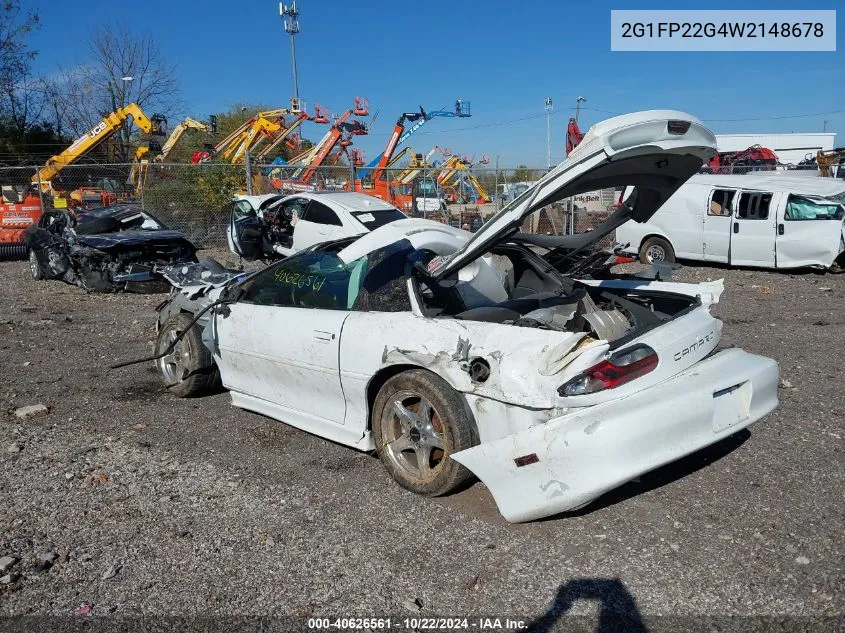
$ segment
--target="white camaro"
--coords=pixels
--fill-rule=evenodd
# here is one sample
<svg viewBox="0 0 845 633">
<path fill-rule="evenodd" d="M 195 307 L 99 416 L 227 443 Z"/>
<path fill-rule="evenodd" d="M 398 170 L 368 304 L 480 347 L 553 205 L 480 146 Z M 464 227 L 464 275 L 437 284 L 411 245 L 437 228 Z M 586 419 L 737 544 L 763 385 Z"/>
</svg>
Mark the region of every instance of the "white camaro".
<svg viewBox="0 0 845 633">
<path fill-rule="evenodd" d="M 606 187 L 633 185 L 637 190 L 595 231 L 573 238 L 572 248 L 585 248 L 629 219 L 644 222 L 715 152 L 716 138 L 697 119 L 679 111 L 650 111 L 618 117 L 594 126 L 567 159 L 473 234 L 426 220 L 408 219 L 390 223 L 359 238 L 323 243 L 249 275 L 204 271 L 192 281 L 188 267 L 173 277 L 180 289 L 159 313 L 158 365 L 172 391 L 183 396 L 198 395 L 220 382 L 229 390 L 234 404 L 361 450 L 376 451 L 388 472 L 401 486 L 423 495 L 441 495 L 458 488 L 474 474 L 486 484 L 507 521 L 527 521 L 584 506 L 605 492 L 644 473 L 725 438 L 769 413 L 777 406 L 778 364 L 735 348 L 718 350 L 722 323 L 709 313 L 722 291 L 722 282 L 695 284 L 647 281 L 640 279 L 574 280 L 555 271 L 520 240 L 518 229 L 527 215 L 561 198 Z"/>
<path fill-rule="evenodd" d="M 230 251 L 247 259 L 276 259 L 288 256 L 319 243 L 363 234 L 384 225 L 408 217 L 397 208 L 375 197 L 355 192 L 304 192 L 293 195 L 267 194 L 259 196 L 237 196 L 229 206 L 230 221 L 227 230 L 227 239 Z"/>
</svg>

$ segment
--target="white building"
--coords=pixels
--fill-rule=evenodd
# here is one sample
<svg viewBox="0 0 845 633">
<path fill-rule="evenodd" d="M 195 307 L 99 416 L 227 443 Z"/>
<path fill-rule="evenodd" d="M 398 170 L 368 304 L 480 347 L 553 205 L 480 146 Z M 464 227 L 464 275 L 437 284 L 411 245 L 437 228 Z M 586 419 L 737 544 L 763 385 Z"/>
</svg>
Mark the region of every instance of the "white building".
<svg viewBox="0 0 845 633">
<path fill-rule="evenodd" d="M 786 133 L 782 134 L 716 134 L 718 152 L 725 152 L 741 151 L 753 145 L 760 145 L 774 151 L 782 164 L 797 164 L 809 155 L 815 156 L 818 150 L 830 151 L 834 148 L 836 133 Z"/>
</svg>

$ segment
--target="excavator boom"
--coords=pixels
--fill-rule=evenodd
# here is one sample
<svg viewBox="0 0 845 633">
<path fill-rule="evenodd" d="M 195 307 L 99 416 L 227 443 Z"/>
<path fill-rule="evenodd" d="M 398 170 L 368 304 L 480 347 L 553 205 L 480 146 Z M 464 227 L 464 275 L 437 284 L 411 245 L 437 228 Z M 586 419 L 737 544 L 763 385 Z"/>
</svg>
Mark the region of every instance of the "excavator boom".
<svg viewBox="0 0 845 633">
<path fill-rule="evenodd" d="M 40 186 L 42 192 L 46 193 L 51 190 L 51 180 L 64 168 L 76 162 L 95 147 L 116 133 L 129 118 L 133 119 L 135 125 L 147 134 L 155 134 L 160 133 L 158 122 L 164 117 L 148 118 L 137 104 L 132 103 L 109 114 L 61 153 L 50 158 L 32 179 L 33 185 Z"/>
</svg>

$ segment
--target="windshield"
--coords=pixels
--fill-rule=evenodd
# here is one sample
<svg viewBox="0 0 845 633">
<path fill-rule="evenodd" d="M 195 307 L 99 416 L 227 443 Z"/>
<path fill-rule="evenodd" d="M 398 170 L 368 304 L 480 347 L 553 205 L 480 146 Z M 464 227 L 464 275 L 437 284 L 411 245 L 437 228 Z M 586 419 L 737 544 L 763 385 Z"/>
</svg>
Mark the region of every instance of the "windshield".
<svg viewBox="0 0 845 633">
<path fill-rule="evenodd" d="M 436 196 L 437 192 L 435 181 L 432 179 L 422 179 L 418 181 L 418 191 L 420 195 L 425 196 Z"/>
<path fill-rule="evenodd" d="M 352 212 L 352 215 L 370 231 L 390 223 L 407 218 L 408 217 L 396 208 L 390 209 L 367 211 Z"/>
</svg>

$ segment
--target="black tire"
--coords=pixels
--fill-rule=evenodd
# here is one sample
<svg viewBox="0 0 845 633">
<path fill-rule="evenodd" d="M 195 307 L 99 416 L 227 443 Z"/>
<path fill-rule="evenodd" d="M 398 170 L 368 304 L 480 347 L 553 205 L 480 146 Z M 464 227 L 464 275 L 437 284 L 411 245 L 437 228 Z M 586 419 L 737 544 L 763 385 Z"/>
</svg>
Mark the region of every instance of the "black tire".
<svg viewBox="0 0 845 633">
<path fill-rule="evenodd" d="M 398 484 L 409 491 L 426 496 L 439 496 L 454 491 L 467 481 L 472 475 L 469 470 L 450 458 L 451 454 L 470 448 L 478 443 L 478 433 L 474 422 L 461 395 L 436 374 L 423 370 L 410 370 L 390 378 L 381 388 L 375 400 L 372 413 L 372 428 L 377 451 L 384 467 Z M 396 402 L 400 402 L 407 417 L 401 419 Z M 420 466 L 419 455 L 428 460 Z M 422 408 L 425 401 L 429 407 Z"/>
<path fill-rule="evenodd" d="M 37 281 L 45 279 L 46 277 L 39 261 L 39 259 L 34 249 L 29 249 L 28 256 L 30 271 L 32 278 Z"/>
<path fill-rule="evenodd" d="M 219 373 L 210 351 L 206 348 L 201 339 L 201 328 L 195 324 L 176 345 L 173 351 L 161 359 L 156 360 L 156 365 L 162 375 L 169 390 L 177 396 L 183 398 L 207 395 L 218 391 L 221 385 Z M 170 317 L 159 331 L 156 343 L 156 355 L 161 354 L 178 334 L 184 331 L 194 318 L 185 312 Z"/>
<path fill-rule="evenodd" d="M 641 246 L 639 252 L 639 258 L 641 262 L 645 264 L 662 263 L 675 263 L 675 255 L 672 245 L 666 240 L 659 237 L 651 237 L 644 241 Z"/>
</svg>

